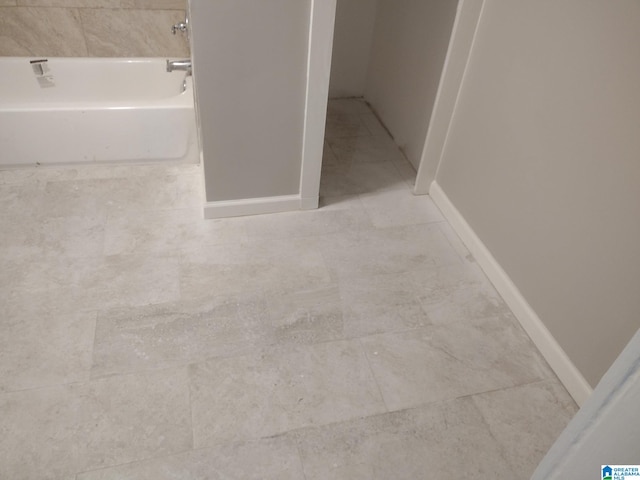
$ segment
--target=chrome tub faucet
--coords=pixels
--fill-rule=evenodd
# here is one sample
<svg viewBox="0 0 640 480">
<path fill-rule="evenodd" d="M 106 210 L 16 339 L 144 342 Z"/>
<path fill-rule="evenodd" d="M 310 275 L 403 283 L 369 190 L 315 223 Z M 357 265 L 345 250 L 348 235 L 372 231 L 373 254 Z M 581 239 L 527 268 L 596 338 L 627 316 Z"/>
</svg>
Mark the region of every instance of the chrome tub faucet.
<svg viewBox="0 0 640 480">
<path fill-rule="evenodd" d="M 167 72 L 180 71 L 186 71 L 187 75 L 191 75 L 192 71 L 192 63 L 191 59 L 182 59 L 178 60 L 166 60 L 166 68 Z"/>
</svg>

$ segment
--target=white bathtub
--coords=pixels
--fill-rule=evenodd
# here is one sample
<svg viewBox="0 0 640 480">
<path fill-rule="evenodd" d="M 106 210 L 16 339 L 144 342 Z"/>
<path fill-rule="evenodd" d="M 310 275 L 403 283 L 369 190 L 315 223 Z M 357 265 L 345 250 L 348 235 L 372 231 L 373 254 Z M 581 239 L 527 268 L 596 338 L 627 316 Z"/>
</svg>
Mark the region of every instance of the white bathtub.
<svg viewBox="0 0 640 480">
<path fill-rule="evenodd" d="M 165 59 L 126 59 L 50 58 L 39 67 L 32 64 L 38 58 L 0 57 L 0 166 L 105 162 L 173 160 L 198 161 L 192 81 L 188 76 L 184 93 L 185 72 L 166 73 Z"/>
</svg>

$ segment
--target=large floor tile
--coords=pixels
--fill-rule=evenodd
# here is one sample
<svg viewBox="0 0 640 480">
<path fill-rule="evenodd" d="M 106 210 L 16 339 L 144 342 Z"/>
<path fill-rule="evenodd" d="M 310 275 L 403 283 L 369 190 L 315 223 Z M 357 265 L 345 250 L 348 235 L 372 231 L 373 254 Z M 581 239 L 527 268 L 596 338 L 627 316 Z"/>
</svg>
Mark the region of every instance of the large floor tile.
<svg viewBox="0 0 640 480">
<path fill-rule="evenodd" d="M 43 234 L 38 221 L 31 221 L 29 216 L 22 214 L 0 214 L 0 243 L 0 259 L 8 260 L 27 261 L 34 256 L 43 254 Z"/>
<path fill-rule="evenodd" d="M 369 114 L 371 111 L 364 99 L 358 98 L 339 98 L 335 99 L 330 99 L 328 103 L 327 112 L 328 117 L 329 116 L 356 114 Z"/>
<path fill-rule="evenodd" d="M 12 309 L 6 305 L 2 308 L 0 322 L 0 392 L 37 388 L 87 380 L 91 366 L 95 327 L 96 313 L 89 311 L 53 311 L 49 305 L 34 307 L 34 302 Z"/>
<path fill-rule="evenodd" d="M 230 243 L 241 243 L 245 239 L 244 224 L 243 220 L 235 218 L 228 219 L 206 220 L 202 218 L 201 208 L 179 208 L 177 209 L 153 210 L 142 213 L 136 212 L 129 214 L 122 212 L 112 212 L 106 221 L 104 254 L 108 255 L 138 253 L 169 253 L 193 249 L 203 245 L 220 245 Z"/>
<path fill-rule="evenodd" d="M 44 217 L 97 215 L 115 211 L 130 212 L 137 212 L 156 209 L 173 208 L 177 199 L 177 179 L 175 175 L 152 175 L 148 176 L 134 176 L 127 178 L 107 178 L 51 181 L 46 184 L 42 208 L 39 214 Z"/>
<path fill-rule="evenodd" d="M 391 411 L 532 382 L 553 376 L 548 367 L 524 332 L 510 320 L 493 318 L 467 322 L 460 322 L 445 326 L 435 326 L 408 332 L 378 335 L 361 339 L 386 403 Z"/>
<path fill-rule="evenodd" d="M 206 202 L 204 191 L 204 183 L 202 170 L 198 164 L 192 166 L 191 170 L 178 170 L 176 176 L 176 200 L 173 206 L 175 208 L 194 208 L 201 212 L 202 205 Z"/>
<path fill-rule="evenodd" d="M 474 396 L 473 400 L 485 418 L 491 431 L 503 450 L 506 458 L 514 471 L 521 473 L 523 479 L 529 479 L 538 464 L 577 411 L 577 406 L 557 380 L 551 380 Z"/>
<path fill-rule="evenodd" d="M 338 163 L 337 157 L 326 140 L 325 140 L 323 144 L 323 148 L 322 165 L 334 165 Z"/>
<path fill-rule="evenodd" d="M 67 311 L 72 308 L 95 310 L 109 307 L 143 305 L 177 300 L 180 294 L 179 283 L 179 257 L 135 255 L 120 255 L 105 257 L 95 257 L 77 258 L 66 256 L 49 256 L 36 258 L 31 261 L 5 262 L 0 277 L 3 297 L 25 302 L 35 295 L 41 303 L 44 298 L 55 308 Z"/>
<path fill-rule="evenodd" d="M 354 210 L 367 213 L 365 211 L 359 195 L 355 194 L 346 194 L 348 195 L 328 196 L 322 196 L 319 200 L 319 209 L 325 210 Z"/>
<path fill-rule="evenodd" d="M 365 113 L 361 113 L 360 117 L 362 121 L 373 136 L 384 136 L 391 137 L 389 132 L 376 115 L 369 110 Z"/>
<path fill-rule="evenodd" d="M 266 296 L 259 294 L 217 296 L 137 307 L 121 307 L 99 311 L 93 353 L 93 366 L 91 372 L 93 376 L 169 367 L 202 361 L 212 358 L 245 355 L 267 346 L 293 344 L 311 344 L 343 339 L 355 336 L 345 328 L 338 285 L 329 286 Z"/>
<path fill-rule="evenodd" d="M 410 194 L 403 190 L 393 190 L 372 194 L 362 194 L 361 198 L 364 206 L 373 223 L 377 227 L 387 227 L 409 225 L 424 223 L 443 222 L 444 218 L 439 210 L 429 196 L 417 196 Z"/>
<path fill-rule="evenodd" d="M 82 471 L 131 462 L 150 457 L 180 452 L 192 447 L 190 410 L 186 370 L 176 370 L 144 375 L 119 376 L 86 383 L 0 394 L 0 432 L 0 478 L 41 479 L 56 479 Z"/>
<path fill-rule="evenodd" d="M 325 287 L 294 291 L 281 295 L 268 296 L 267 301 L 269 313 L 269 319 L 263 325 L 263 341 L 268 345 L 301 344 L 310 344 L 343 339 L 349 336 L 345 328 L 339 288 L 333 284 Z"/>
<path fill-rule="evenodd" d="M 366 193 L 401 188 L 406 190 L 407 186 L 394 164 L 389 161 L 369 164 L 358 163 L 327 165 L 322 167 L 320 190 L 320 196 L 340 196 Z"/>
<path fill-rule="evenodd" d="M 514 318 L 510 310 L 476 263 L 464 261 L 460 264 L 440 268 L 432 269 L 421 276 L 420 281 L 422 287 L 418 293 L 417 298 L 432 322 L 438 324 L 448 324 L 458 321 L 466 321 L 479 318 L 497 317 Z"/>
<path fill-rule="evenodd" d="M 380 229 L 372 229 L 328 235 L 318 238 L 318 244 L 331 271 L 337 278 L 364 277 L 371 275 L 389 273 L 398 273 L 427 268 L 431 268 L 461 263 L 461 259 L 453 249 L 436 225 L 423 224 L 410 226 Z"/>
<path fill-rule="evenodd" d="M 92 372 L 93 376 L 183 365 L 216 357 L 251 353 L 261 343 L 268 326 L 268 314 L 265 300 L 259 296 L 234 296 L 230 297 L 208 297 L 190 301 L 182 301 L 137 307 L 107 309 L 99 312 L 95 337 Z"/>
<path fill-rule="evenodd" d="M 160 163 L 136 164 L 119 163 L 115 164 L 102 163 L 98 164 L 48 165 L 41 165 L 35 168 L 30 167 L 0 170 L 0 185 L 45 185 L 49 182 L 79 180 L 112 179 L 128 179 L 134 177 L 150 177 L 163 178 L 168 176 L 183 177 L 191 177 L 201 172 L 201 166 L 197 164 L 189 164 L 179 161 L 164 161 Z"/>
<path fill-rule="evenodd" d="M 81 283 L 87 288 L 89 306 L 95 305 L 101 308 L 114 306 L 145 305 L 170 301 L 178 298 L 179 292 L 179 262 L 177 257 L 169 256 L 121 255 L 107 257 L 100 263 L 98 271 Z"/>
<path fill-rule="evenodd" d="M 343 137 L 366 136 L 372 135 L 358 114 L 339 113 L 341 114 L 329 114 L 326 119 L 325 136 L 327 139 Z"/>
<path fill-rule="evenodd" d="M 298 440 L 306 480 L 386 480 L 390 479 L 409 480 L 432 478 L 449 478 L 475 480 L 515 478 L 477 408 L 469 398 L 366 418 L 334 425 L 304 429 L 294 433 Z"/>
<path fill-rule="evenodd" d="M 98 216 L 73 216 L 49 218 L 41 218 L 15 215 L 0 215 L 0 223 L 3 227 L 0 233 L 0 257 L 9 260 L 30 262 L 40 256 L 91 257 L 102 255 L 104 240 L 104 217 Z"/>
<path fill-rule="evenodd" d="M 438 226 L 451 245 L 461 257 L 467 259 L 470 263 L 475 263 L 475 259 L 466 246 L 448 222 L 440 222 Z"/>
<path fill-rule="evenodd" d="M 386 411 L 377 386 L 371 375 L 364 353 L 358 343 L 342 341 L 293 348 L 269 350 L 263 353 L 246 356 L 211 360 L 191 367 L 191 394 L 195 446 L 199 447 L 231 441 L 272 436 L 305 426 L 332 423 Z"/>
<path fill-rule="evenodd" d="M 237 294 L 258 291 L 268 295 L 274 295 L 292 291 L 326 286 L 332 281 L 322 253 L 316 248 L 310 248 L 310 241 L 305 238 L 287 238 L 249 242 L 245 244 L 202 247 L 183 252 L 181 259 L 180 285 L 182 298 L 199 298 L 205 296 Z"/>
<path fill-rule="evenodd" d="M 105 217 L 98 215 L 89 215 L 87 216 L 67 216 L 42 219 L 39 224 L 43 240 L 42 246 L 44 255 L 63 255 L 69 257 L 94 257 L 103 254 L 105 235 Z"/>
<path fill-rule="evenodd" d="M 0 206 L 3 217 L 7 220 L 21 221 L 23 219 L 28 222 L 32 219 L 41 217 L 40 213 L 46 206 L 44 189 L 46 185 L 35 182 L 31 182 L 27 183 L 16 183 L 0 184 Z"/>
<path fill-rule="evenodd" d="M 401 177 L 412 192 L 414 191 L 417 175 L 417 171 L 413 165 L 405 158 L 394 160 L 392 162 L 398 171 Z"/>
<path fill-rule="evenodd" d="M 245 227 L 247 234 L 250 238 L 259 239 L 305 237 L 348 231 L 356 231 L 362 228 L 367 228 L 371 226 L 371 222 L 364 208 L 355 208 L 335 208 L 331 209 L 321 208 L 317 210 L 268 214 L 245 220 Z"/>
<path fill-rule="evenodd" d="M 344 335 L 351 338 L 366 336 L 379 333 L 394 332 L 411 330 L 429 325 L 431 321 L 421 306 L 418 293 L 421 289 L 413 273 L 396 273 L 347 278 L 340 282 L 340 290 L 343 314 Z"/>
<path fill-rule="evenodd" d="M 185 479 L 228 480 L 304 480 L 301 464 L 296 445 L 291 439 L 280 437 L 250 442 L 225 445 L 213 448 L 201 449 L 180 454 L 86 473 L 78 475 L 77 480 L 181 480 Z"/>
<path fill-rule="evenodd" d="M 335 155 L 338 164 L 363 163 L 369 163 L 390 162 L 402 158 L 402 154 L 397 146 L 389 136 L 385 135 L 350 137 L 340 137 L 327 140 L 328 144 Z"/>
</svg>

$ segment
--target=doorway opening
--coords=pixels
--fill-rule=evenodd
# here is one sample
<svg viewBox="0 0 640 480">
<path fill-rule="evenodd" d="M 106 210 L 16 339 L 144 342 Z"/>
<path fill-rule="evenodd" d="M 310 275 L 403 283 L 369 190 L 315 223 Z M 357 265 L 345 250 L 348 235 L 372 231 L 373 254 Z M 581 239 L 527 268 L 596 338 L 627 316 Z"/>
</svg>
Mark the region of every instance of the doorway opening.
<svg viewBox="0 0 640 480">
<path fill-rule="evenodd" d="M 456 2 L 441 0 L 430 2 L 410 2 L 406 0 L 337 0 L 331 71 L 320 189 L 321 205 L 333 197 L 360 194 L 392 189 L 401 186 L 413 188 L 445 59 L 457 8 Z"/>
</svg>

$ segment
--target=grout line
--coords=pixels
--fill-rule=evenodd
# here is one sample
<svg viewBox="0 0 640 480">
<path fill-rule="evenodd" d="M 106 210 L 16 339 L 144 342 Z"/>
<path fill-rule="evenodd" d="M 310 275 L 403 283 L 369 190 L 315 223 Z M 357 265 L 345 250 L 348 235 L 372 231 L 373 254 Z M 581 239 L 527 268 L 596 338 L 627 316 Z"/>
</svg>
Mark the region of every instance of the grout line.
<svg viewBox="0 0 640 480">
<path fill-rule="evenodd" d="M 395 144 L 397 145 L 396 141 L 393 135 L 389 129 L 382 120 L 380 116 L 376 110 L 369 102 L 365 100 L 365 102 L 369 109 L 371 114 L 373 114 L 382 127 L 386 132 L 394 143 Z"/>
<path fill-rule="evenodd" d="M 307 480 L 307 476 L 305 472 L 304 463 L 300 446 L 300 444 L 297 438 L 294 439 L 294 440 L 300 464 L 303 477 L 303 480 Z"/>
<path fill-rule="evenodd" d="M 81 32 L 84 43 L 86 54 L 89 58 L 93 56 L 89 48 L 89 43 L 87 39 L 85 24 L 85 20 L 83 14 L 83 8 L 76 8 L 77 13 L 80 25 Z"/>
<path fill-rule="evenodd" d="M 369 358 L 366 349 L 362 343 L 362 337 L 356 340 L 362 350 L 369 368 L 369 371 L 375 383 L 381 398 L 383 404 L 387 412 L 388 413 L 392 413 L 385 399 L 378 380 L 373 369 Z"/>
<path fill-rule="evenodd" d="M 159 460 L 161 460 L 181 455 L 200 450 L 213 447 L 207 447 L 200 449 L 192 449 L 181 450 L 174 452 L 167 453 L 156 456 L 145 457 L 127 462 L 104 466 L 87 470 L 83 470 L 74 474 L 77 480 L 78 475 L 82 475 L 90 473 L 105 471 L 125 467 L 132 465 Z"/>
<path fill-rule="evenodd" d="M 509 453 L 503 443 L 499 440 L 497 436 L 494 432 L 489 422 L 486 418 L 484 414 L 478 405 L 474 400 L 473 395 L 469 395 L 459 398 L 468 398 L 471 403 L 479 416 L 480 420 L 485 427 L 490 436 L 494 441 L 497 446 L 498 450 L 500 454 L 503 458 L 504 463 L 506 463 L 509 468 L 513 471 L 514 467 L 511 463 Z"/>
<path fill-rule="evenodd" d="M 191 433 L 191 450 L 195 450 L 195 431 L 194 427 L 195 423 L 194 417 L 192 396 L 193 397 L 191 376 L 190 369 L 190 365 L 185 366 L 186 374 L 187 388 L 189 408 L 190 427 Z"/>
<path fill-rule="evenodd" d="M 94 314 L 94 325 L 93 340 L 91 346 L 91 360 L 90 365 L 88 371 L 88 377 L 84 382 L 90 382 L 93 380 L 92 375 L 93 368 L 95 364 L 95 354 L 97 338 L 98 324 L 99 310 L 96 310 Z"/>
<path fill-rule="evenodd" d="M 523 387 L 539 384 L 549 383 L 553 383 L 554 379 L 552 378 L 543 378 L 539 379 L 502 387 L 495 388 L 487 390 L 483 390 L 476 392 L 462 395 L 456 398 L 460 399 L 469 398 L 473 400 L 473 398 L 482 395 L 486 395 L 504 391 L 517 389 Z M 557 384 L 564 388 L 558 379 L 556 381 Z M 566 395 L 569 395 L 568 391 Z"/>
</svg>

